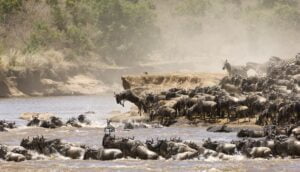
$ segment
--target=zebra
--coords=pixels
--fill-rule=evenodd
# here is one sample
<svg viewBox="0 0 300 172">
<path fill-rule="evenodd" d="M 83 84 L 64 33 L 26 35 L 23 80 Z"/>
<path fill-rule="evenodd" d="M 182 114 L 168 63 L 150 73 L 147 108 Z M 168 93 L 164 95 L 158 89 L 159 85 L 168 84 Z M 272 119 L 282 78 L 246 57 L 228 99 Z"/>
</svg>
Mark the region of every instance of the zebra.
<svg viewBox="0 0 300 172">
<path fill-rule="evenodd" d="M 235 76 L 247 77 L 247 69 L 248 71 L 247 67 L 241 66 L 234 66 L 232 65 L 226 60 L 224 64 L 223 69 L 224 70 L 226 69 L 230 77 Z"/>
</svg>

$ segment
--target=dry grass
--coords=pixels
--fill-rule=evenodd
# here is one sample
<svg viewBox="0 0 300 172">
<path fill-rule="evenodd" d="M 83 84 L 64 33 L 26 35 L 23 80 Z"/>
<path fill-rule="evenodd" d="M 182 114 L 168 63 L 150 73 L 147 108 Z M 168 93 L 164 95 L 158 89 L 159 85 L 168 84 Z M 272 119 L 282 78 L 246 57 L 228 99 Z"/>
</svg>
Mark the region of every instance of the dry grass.
<svg viewBox="0 0 300 172">
<path fill-rule="evenodd" d="M 33 54 L 24 54 L 19 51 L 12 49 L 10 52 L 4 55 L 0 56 L 1 60 L 1 68 L 6 71 L 10 70 L 11 69 L 17 70 L 34 69 L 51 69 L 55 71 L 58 70 L 62 69 L 66 70 L 73 65 L 73 64 L 64 60 L 64 55 L 60 52 L 54 50 L 50 50 Z"/>
</svg>

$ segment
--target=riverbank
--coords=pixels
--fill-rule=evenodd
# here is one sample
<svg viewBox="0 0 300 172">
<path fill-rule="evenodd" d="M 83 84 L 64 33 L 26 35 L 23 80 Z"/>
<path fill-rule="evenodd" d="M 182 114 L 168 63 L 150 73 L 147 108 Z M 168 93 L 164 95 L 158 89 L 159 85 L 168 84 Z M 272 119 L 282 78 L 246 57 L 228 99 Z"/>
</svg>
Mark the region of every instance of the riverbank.
<svg viewBox="0 0 300 172">
<path fill-rule="evenodd" d="M 185 63 L 184 64 L 180 63 L 169 62 L 153 64 L 147 64 L 132 66 L 114 66 L 105 64 L 89 63 L 77 65 L 58 61 L 56 66 L 52 62 L 48 64 L 33 67 L 24 65 L 7 68 L 7 69 L 0 71 L 0 97 L 5 98 L 9 97 L 54 96 L 77 95 L 94 95 L 117 92 L 122 90 L 122 84 L 124 88 L 139 88 L 143 85 L 143 90 L 154 90 L 158 91 L 164 89 L 182 85 L 187 88 L 190 88 L 199 85 L 209 86 L 217 82 L 224 74 L 180 72 L 176 74 L 173 74 L 175 67 L 177 71 L 186 71 L 186 67 L 194 64 L 193 62 Z M 164 73 L 160 73 L 160 71 L 164 71 Z"/>
<path fill-rule="evenodd" d="M 123 89 L 130 89 L 134 91 L 138 95 L 148 93 L 158 93 L 162 91 L 165 91 L 172 88 L 187 89 L 192 89 L 196 87 L 204 87 L 217 85 L 220 81 L 225 75 L 224 73 L 207 73 L 201 72 L 203 73 L 181 72 L 177 72 L 176 74 L 172 73 L 151 74 L 145 73 L 142 75 L 125 75 L 121 77 Z"/>
</svg>

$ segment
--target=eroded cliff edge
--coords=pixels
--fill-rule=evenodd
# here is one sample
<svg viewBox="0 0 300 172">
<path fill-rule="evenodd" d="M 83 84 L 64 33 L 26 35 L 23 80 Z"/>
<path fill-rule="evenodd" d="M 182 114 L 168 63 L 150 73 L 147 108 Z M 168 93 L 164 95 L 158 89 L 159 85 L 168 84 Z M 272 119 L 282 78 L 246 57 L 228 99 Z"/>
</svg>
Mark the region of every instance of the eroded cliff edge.
<svg viewBox="0 0 300 172">
<path fill-rule="evenodd" d="M 157 93 L 161 91 L 170 89 L 171 88 L 178 88 L 189 89 L 194 88 L 198 86 L 203 87 L 207 86 L 211 86 L 219 84 L 220 80 L 225 76 L 225 74 L 219 73 L 179 73 L 175 74 L 171 73 L 167 73 L 163 74 L 154 74 L 148 75 L 150 74 L 136 75 L 126 75 L 121 77 L 123 89 L 129 89 L 133 90 L 136 94 L 140 94 L 143 92 L 148 92 Z"/>
</svg>

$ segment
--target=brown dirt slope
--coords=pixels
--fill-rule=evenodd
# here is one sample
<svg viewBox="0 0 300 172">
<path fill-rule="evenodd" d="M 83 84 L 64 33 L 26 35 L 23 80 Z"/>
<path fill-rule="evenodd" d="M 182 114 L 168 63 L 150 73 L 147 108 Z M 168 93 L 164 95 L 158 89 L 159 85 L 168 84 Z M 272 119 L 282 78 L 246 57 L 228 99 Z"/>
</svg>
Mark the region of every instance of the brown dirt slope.
<svg viewBox="0 0 300 172">
<path fill-rule="evenodd" d="M 130 89 L 134 90 L 138 94 L 145 91 L 148 92 L 153 92 L 153 93 L 165 90 L 172 88 L 183 88 L 185 89 L 194 88 L 198 86 L 212 86 L 218 84 L 219 82 L 225 75 L 220 73 L 182 73 L 174 74 L 168 73 L 170 74 L 156 74 L 150 75 L 146 74 L 142 75 L 134 75 L 122 76 L 122 80 L 123 88 L 126 89 Z"/>
</svg>

